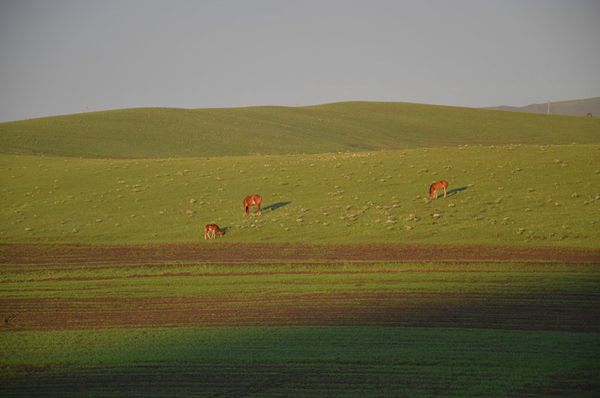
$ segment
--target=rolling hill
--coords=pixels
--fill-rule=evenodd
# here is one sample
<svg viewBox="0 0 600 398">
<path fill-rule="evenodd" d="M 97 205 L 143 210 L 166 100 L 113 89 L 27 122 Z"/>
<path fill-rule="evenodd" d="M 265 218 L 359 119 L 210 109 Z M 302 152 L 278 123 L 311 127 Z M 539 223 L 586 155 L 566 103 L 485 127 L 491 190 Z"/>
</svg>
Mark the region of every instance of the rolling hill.
<svg viewBox="0 0 600 398">
<path fill-rule="evenodd" d="M 600 121 L 596 118 L 579 118 L 505 112 L 490 110 L 404 103 L 346 102 L 306 107 L 261 107 L 206 109 L 139 108 L 79 114 L 0 123 L 0 154 L 24 154 L 92 158 L 154 158 L 311 153 L 383 150 L 470 144 L 569 144 L 573 142 L 587 144 L 600 142 Z"/>
<path fill-rule="evenodd" d="M 596 116 L 600 115 L 600 97 L 594 97 L 594 98 L 574 100 L 554 102 L 551 102 L 550 107 L 550 114 L 559 115 L 586 116 L 589 112 Z M 488 108 L 487 109 L 517 112 L 535 113 L 542 114 L 547 114 L 548 103 L 541 103 L 539 104 L 531 104 L 523 107 L 503 106 Z"/>
<path fill-rule="evenodd" d="M 2 264 L 0 378 L 5 394 L 22 396 L 123 395 L 232 396 L 453 396 L 592 396 L 598 380 L 599 303 L 600 123 L 597 119 L 395 103 L 342 103 L 302 108 L 267 107 L 232 109 L 135 109 L 66 116 L 0 124 L 0 260 Z M 244 216 L 240 200 L 249 192 L 263 195 L 263 214 Z M 450 182 L 448 197 L 428 200 L 429 183 L 444 178 Z M 203 240 L 203 225 L 215 222 L 227 232 L 215 241 Z"/>
</svg>

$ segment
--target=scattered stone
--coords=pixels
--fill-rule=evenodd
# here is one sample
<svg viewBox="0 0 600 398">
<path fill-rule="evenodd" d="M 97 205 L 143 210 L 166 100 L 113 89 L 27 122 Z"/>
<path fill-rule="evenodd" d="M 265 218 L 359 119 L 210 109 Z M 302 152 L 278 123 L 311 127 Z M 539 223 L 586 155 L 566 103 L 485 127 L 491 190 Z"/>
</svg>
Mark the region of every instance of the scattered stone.
<svg viewBox="0 0 600 398">
<path fill-rule="evenodd" d="M 407 221 L 417 221 L 418 219 L 418 217 L 414 214 L 412 213 L 408 215 L 405 219 Z"/>
</svg>

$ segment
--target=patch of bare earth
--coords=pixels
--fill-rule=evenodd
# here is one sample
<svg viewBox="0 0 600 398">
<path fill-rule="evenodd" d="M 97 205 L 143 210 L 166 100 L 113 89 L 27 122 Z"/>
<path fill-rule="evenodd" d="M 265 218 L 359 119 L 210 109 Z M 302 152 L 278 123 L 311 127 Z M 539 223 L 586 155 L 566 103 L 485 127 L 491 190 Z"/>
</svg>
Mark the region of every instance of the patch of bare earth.
<svg viewBox="0 0 600 398">
<path fill-rule="evenodd" d="M 221 262 L 275 260 L 305 260 L 396 261 L 407 262 L 411 261 L 430 262 L 454 260 L 499 261 L 541 261 L 571 263 L 600 263 L 600 250 L 576 248 L 488 246 L 468 245 L 461 246 L 410 244 L 333 244 L 329 245 L 309 244 L 263 243 L 233 243 L 193 244 L 165 244 L 122 246 L 71 244 L 63 245 L 41 244 L 0 244 L 0 264 L 73 263 L 116 262 L 127 263 L 161 261 L 216 261 Z"/>
<path fill-rule="evenodd" d="M 336 325 L 380 325 L 552 330 L 600 331 L 600 295 L 577 291 L 576 287 L 561 291 L 543 291 L 496 292 L 492 290 L 475 293 L 461 290 L 459 286 L 441 291 L 399 291 L 368 287 L 371 277 L 389 271 L 369 269 L 369 265 L 379 262 L 490 262 L 490 270 L 480 272 L 494 272 L 494 264 L 505 262 L 539 263 L 542 274 L 544 263 L 570 263 L 575 271 L 579 265 L 588 269 L 600 263 L 600 250 L 577 249 L 483 247 L 477 246 L 385 245 L 212 244 L 208 245 L 165 244 L 144 246 L 40 245 L 0 245 L 0 266 L 14 274 L 31 268 L 46 269 L 53 267 L 77 270 L 79 274 L 73 277 L 35 279 L 43 282 L 46 290 L 31 297 L 0 294 L 0 331 L 159 326 Z M 174 290 L 169 296 L 114 291 L 104 292 L 96 297 L 92 294 L 80 295 L 76 290 L 94 289 L 85 282 L 117 283 L 116 279 L 129 278 L 134 285 L 140 278 L 175 278 L 183 285 L 193 286 L 199 278 L 232 278 L 224 285 L 237 286 L 240 276 L 265 277 L 283 273 L 275 263 L 268 272 L 252 273 L 237 272 L 235 264 L 264 262 L 276 261 L 299 262 L 305 264 L 335 264 L 340 261 L 364 264 L 354 276 L 356 284 L 338 289 L 307 293 L 285 289 L 284 283 L 303 283 L 299 281 L 274 282 L 281 288 L 269 289 L 264 293 L 242 294 L 234 288 L 214 294 L 201 291 L 180 298 Z M 143 273 L 146 266 L 164 266 L 172 261 L 231 264 L 233 273 L 208 274 L 185 272 L 168 272 L 156 275 Z M 85 276 L 85 268 L 108 267 L 128 267 L 128 275 L 102 278 Z M 452 269 L 426 270 L 431 275 L 427 281 L 445 281 L 435 272 L 473 272 L 458 266 Z M 310 267 L 296 275 L 320 277 L 328 274 L 321 268 L 311 272 Z M 582 279 L 588 284 L 598 283 L 597 274 L 587 272 Z M 332 268 L 330 275 L 349 272 Z M 63 286 L 57 285 L 65 282 L 78 284 Z M 523 272 L 532 272 L 526 266 Z"/>
<path fill-rule="evenodd" d="M 453 327 L 472 327 L 506 329 L 600 331 L 600 312 L 594 301 L 582 296 L 560 298 L 550 295 L 513 294 L 509 295 L 489 294 L 421 294 L 348 292 L 321 294 L 291 294 L 263 297 L 175 298 L 133 298 L 127 299 L 113 298 L 83 299 L 59 298 L 2 300 L 0 310 L 2 314 L 14 313 L 18 315 L 10 325 L 5 325 L 4 330 L 32 330 L 163 326 L 234 326 L 277 325 L 367 325 Z"/>
</svg>

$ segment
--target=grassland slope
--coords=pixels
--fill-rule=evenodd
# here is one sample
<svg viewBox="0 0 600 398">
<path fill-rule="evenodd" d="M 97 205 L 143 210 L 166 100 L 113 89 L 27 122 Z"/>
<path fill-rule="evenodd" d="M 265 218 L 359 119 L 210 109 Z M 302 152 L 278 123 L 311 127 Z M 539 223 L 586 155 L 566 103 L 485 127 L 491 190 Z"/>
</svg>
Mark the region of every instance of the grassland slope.
<svg viewBox="0 0 600 398">
<path fill-rule="evenodd" d="M 317 153 L 345 151 L 360 151 L 457 145 L 462 144 L 539 144 L 600 143 L 600 120 L 593 118 L 579 118 L 503 112 L 489 110 L 401 103 L 347 102 L 305 107 L 256 107 L 221 109 L 184 109 L 150 108 L 118 110 L 35 119 L 0 124 L 0 154 L 40 154 L 54 156 L 94 158 L 148 158 Z"/>
<path fill-rule="evenodd" d="M 561 115 L 586 116 L 588 112 L 594 115 L 600 115 L 600 97 L 593 97 L 595 98 L 573 100 L 553 102 L 550 105 L 550 114 Z M 504 106 L 489 108 L 499 110 L 517 112 L 525 112 L 542 114 L 546 114 L 548 110 L 548 103 L 541 103 L 539 104 L 532 104 L 522 107 Z"/>
<path fill-rule="evenodd" d="M 211 221 L 229 229 L 221 242 L 375 243 L 493 244 L 598 247 L 600 232 L 597 224 L 600 204 L 600 145 L 512 146 L 434 148 L 339 154 L 258 156 L 170 159 L 83 159 L 14 155 L 0 155 L 0 190 L 6 203 L 0 210 L 0 242 L 93 243 L 120 243 L 203 242 L 201 227 Z M 241 199 L 248 193 L 260 193 L 263 197 L 263 216 L 244 217 Z M 448 198 L 430 202 L 427 198 L 427 190 L 432 181 L 442 178 L 450 182 Z"/>
</svg>

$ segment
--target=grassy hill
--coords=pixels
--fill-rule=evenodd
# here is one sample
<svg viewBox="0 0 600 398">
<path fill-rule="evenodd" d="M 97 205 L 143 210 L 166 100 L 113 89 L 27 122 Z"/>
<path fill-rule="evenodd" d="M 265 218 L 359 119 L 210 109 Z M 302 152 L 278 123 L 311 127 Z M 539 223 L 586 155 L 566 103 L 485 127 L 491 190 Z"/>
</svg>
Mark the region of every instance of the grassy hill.
<svg viewBox="0 0 600 398">
<path fill-rule="evenodd" d="M 229 396 L 233 395 L 286 396 L 593 396 L 598 384 L 598 249 L 600 240 L 600 125 L 597 118 L 554 116 L 408 104 L 344 103 L 302 108 L 269 107 L 213 110 L 133 109 L 0 124 L 0 256 L 2 260 L 0 378 L 5 394 L 22 396 L 125 395 Z M 411 260 L 392 251 L 379 259 L 365 261 L 337 243 L 357 243 L 354 253 L 364 252 L 367 243 L 396 243 L 437 260 Z M 582 263 L 513 255 L 538 251 L 577 252 L 578 248 L 591 248 Z M 471 244 L 500 245 L 488 250 L 508 254 L 495 260 L 464 261 L 461 252 Z M 241 200 L 250 192 L 264 195 L 263 215 L 244 216 Z M 433 201 L 426 199 L 429 183 L 443 178 L 449 180 L 449 196 Z M 216 242 L 202 239 L 202 226 L 215 221 L 228 232 Z M 441 250 L 415 244 L 454 245 Z M 294 250 L 277 242 L 299 243 Z M 386 253 L 384 244 L 370 248 Z M 68 244 L 50 246 L 29 243 Z M 67 243 L 91 243 L 89 247 Z"/>
<path fill-rule="evenodd" d="M 600 97 L 594 97 L 594 98 L 574 100 L 565 101 L 551 102 L 550 113 L 556 115 L 586 116 L 588 112 L 596 116 L 600 116 Z M 548 103 L 542 103 L 540 104 L 532 104 L 521 107 L 503 106 L 488 108 L 489 109 L 518 112 L 522 112 L 543 114 L 547 114 Z"/>
<path fill-rule="evenodd" d="M 261 107 L 187 110 L 183 109 L 131 109 L 100 112 L 0 123 L 0 154 L 41 154 L 55 156 L 95 158 L 154 158 L 272 154 L 290 154 L 448 146 L 460 144 L 541 144 L 600 143 L 600 120 L 595 118 L 578 118 L 503 112 L 488 110 L 403 103 L 349 102 L 305 107 Z"/>
<path fill-rule="evenodd" d="M 82 159 L 16 155 L 0 155 L 0 183 L 4 205 L 0 210 L 0 242 L 75 242 L 100 243 L 203 242 L 201 229 L 206 223 L 215 222 L 228 229 L 223 242 L 312 242 L 316 243 L 391 242 L 403 243 L 552 245 L 598 247 L 600 231 L 597 224 L 600 211 L 600 145 L 580 145 L 557 146 L 477 146 L 383 151 L 366 153 L 229 157 L 140 160 Z M 262 193 L 266 209 L 261 217 L 243 215 L 241 199 L 249 193 Z M 450 197 L 430 202 L 426 199 L 429 183 L 442 178 L 449 180 Z"/>
</svg>

